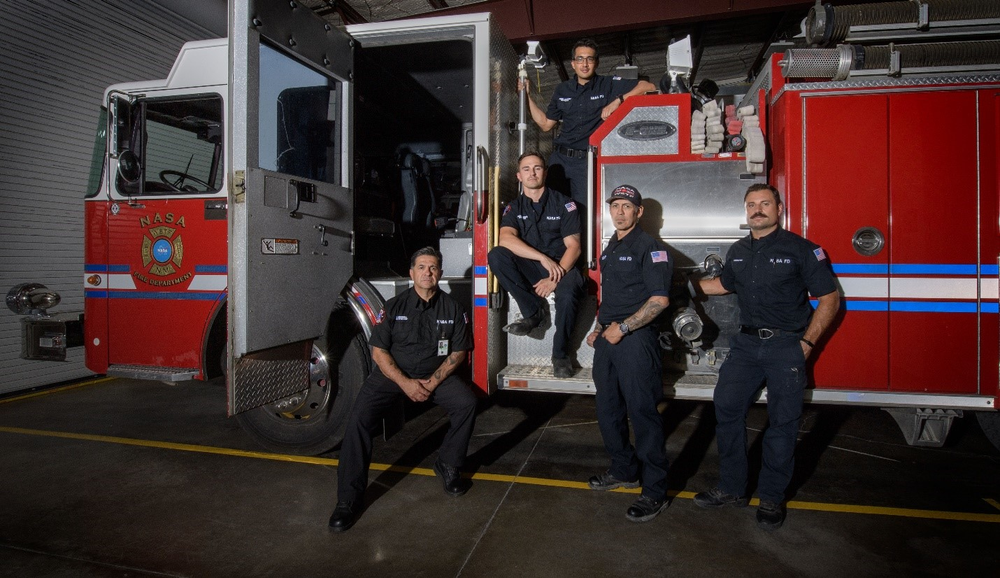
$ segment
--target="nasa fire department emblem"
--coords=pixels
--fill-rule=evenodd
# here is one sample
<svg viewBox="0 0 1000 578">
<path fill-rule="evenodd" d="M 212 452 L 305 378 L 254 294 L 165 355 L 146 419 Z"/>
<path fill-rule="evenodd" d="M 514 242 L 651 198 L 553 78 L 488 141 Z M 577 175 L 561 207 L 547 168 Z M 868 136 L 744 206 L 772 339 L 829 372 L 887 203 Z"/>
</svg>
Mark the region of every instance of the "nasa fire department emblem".
<svg viewBox="0 0 1000 578">
<path fill-rule="evenodd" d="M 176 218 L 171 212 L 163 216 L 158 213 L 140 219 L 140 225 L 145 228 L 140 251 L 144 272 L 161 279 L 150 278 L 138 271 L 133 273 L 136 278 L 151 285 L 166 286 L 182 282 L 192 277 L 190 272 L 173 279 L 162 279 L 176 274 L 182 265 L 184 254 L 184 245 L 179 230 L 184 227 L 184 217 Z"/>
</svg>

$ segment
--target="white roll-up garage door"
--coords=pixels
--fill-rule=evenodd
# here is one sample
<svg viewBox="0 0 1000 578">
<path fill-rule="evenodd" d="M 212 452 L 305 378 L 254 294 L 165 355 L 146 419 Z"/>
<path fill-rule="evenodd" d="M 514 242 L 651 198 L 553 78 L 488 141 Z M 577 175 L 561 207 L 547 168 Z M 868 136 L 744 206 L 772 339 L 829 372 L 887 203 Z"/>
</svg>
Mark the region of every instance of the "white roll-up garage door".
<svg viewBox="0 0 1000 578">
<path fill-rule="evenodd" d="M 14 284 L 37 281 L 60 293 L 63 301 L 53 312 L 83 312 L 83 203 L 94 154 L 98 116 L 104 89 L 114 83 L 165 78 L 181 45 L 186 41 L 215 37 L 210 31 L 149 1 L 102 0 L 39 2 L 32 0 L 3 0 L 0 4 L 0 246 L 0 289 L 4 294 Z M 87 376 L 82 348 L 69 349 L 66 363 L 21 360 L 20 318 L 4 308 L 0 313 L 0 394 Z"/>
</svg>

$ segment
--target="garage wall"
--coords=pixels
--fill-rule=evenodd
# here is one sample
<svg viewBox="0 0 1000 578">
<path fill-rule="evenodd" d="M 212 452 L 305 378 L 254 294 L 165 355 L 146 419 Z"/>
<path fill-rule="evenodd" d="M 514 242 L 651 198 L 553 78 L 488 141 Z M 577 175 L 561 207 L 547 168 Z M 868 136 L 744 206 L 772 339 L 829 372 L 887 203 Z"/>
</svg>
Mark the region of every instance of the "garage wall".
<svg viewBox="0 0 1000 578">
<path fill-rule="evenodd" d="M 120 82 L 165 78 L 181 45 L 186 41 L 217 37 L 212 32 L 150 1 L 110 0 L 87 0 L 48 2 L 33 0 L 1 0 L 0 5 L 0 223 L 0 293 L 5 294 L 14 284 L 37 281 L 60 293 L 63 301 L 53 312 L 83 312 L 83 205 L 94 154 L 98 115 L 105 87 Z M 90 375 L 83 363 L 83 348 L 70 349 L 66 363 L 27 361 L 20 359 L 20 318 L 5 308 L 0 308 L 0 394 Z"/>
</svg>

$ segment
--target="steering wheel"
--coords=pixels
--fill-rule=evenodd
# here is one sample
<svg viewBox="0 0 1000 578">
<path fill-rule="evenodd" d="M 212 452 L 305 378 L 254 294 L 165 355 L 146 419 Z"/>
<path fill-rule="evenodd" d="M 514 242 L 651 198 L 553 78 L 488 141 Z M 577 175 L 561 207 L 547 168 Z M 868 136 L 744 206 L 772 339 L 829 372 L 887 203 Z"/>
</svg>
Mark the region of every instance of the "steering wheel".
<svg viewBox="0 0 1000 578">
<path fill-rule="evenodd" d="M 198 192 L 192 187 L 182 185 L 186 181 L 190 181 L 203 187 L 206 191 L 210 189 L 210 185 L 201 180 L 180 171 L 172 170 L 164 170 L 159 173 L 160 180 L 175 190 L 181 192 Z M 167 177 L 177 177 L 172 181 Z"/>
</svg>

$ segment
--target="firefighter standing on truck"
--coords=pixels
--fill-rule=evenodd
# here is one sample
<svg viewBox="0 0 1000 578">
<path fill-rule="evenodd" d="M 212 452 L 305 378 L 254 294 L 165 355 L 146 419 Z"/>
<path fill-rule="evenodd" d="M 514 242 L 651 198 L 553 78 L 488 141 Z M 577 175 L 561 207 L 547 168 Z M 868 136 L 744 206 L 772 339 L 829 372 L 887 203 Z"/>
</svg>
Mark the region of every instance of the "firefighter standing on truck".
<svg viewBox="0 0 1000 578">
<path fill-rule="evenodd" d="M 785 520 L 785 491 L 793 473 L 795 448 L 803 402 L 803 391 L 807 385 L 806 360 L 839 309 L 840 298 L 827 257 L 819 246 L 779 227 L 783 206 L 778 191 L 769 185 L 756 184 L 749 187 L 744 200 L 751 234 L 731 246 L 721 277 L 698 282 L 705 295 L 719 295 L 736 292 L 740 308 L 740 332 L 732 339 L 730 354 L 721 367 L 714 395 L 720 463 L 719 486 L 695 495 L 694 502 L 701 507 L 746 506 L 747 464 L 746 414 L 766 381 L 769 424 L 763 439 L 763 462 L 758 482 L 759 507 L 756 516 L 758 526 L 766 530 L 779 529 Z M 815 313 L 809 303 L 808 293 L 818 297 L 819 303 Z"/>
<path fill-rule="evenodd" d="M 636 226 L 643 212 L 641 193 L 630 185 L 621 185 L 613 190 L 608 200 L 610 215 L 616 230 L 601 255 L 601 302 L 596 327 L 586 340 L 594 349 L 593 376 L 596 388 L 596 405 L 599 427 L 612 464 L 606 472 L 589 478 L 589 486 L 596 490 L 610 490 L 621 487 L 632 488 L 642 485 L 642 495 L 626 511 L 629 521 L 640 522 L 651 520 L 667 507 L 667 474 L 668 466 L 662 420 L 656 408 L 663 396 L 661 351 L 658 341 L 659 331 L 652 323 L 668 305 L 673 266 L 666 250 L 654 239 Z M 629 420 L 635 432 L 635 446 L 629 440 Z"/>
<path fill-rule="evenodd" d="M 550 132 L 561 120 L 562 124 L 558 135 L 553 141 L 553 150 L 549 158 L 550 182 L 556 189 L 568 194 L 578 205 L 589 206 L 590 202 L 587 196 L 587 149 L 590 136 L 627 98 L 655 90 L 655 86 L 648 81 L 625 79 L 615 76 L 602 76 L 596 74 L 598 63 L 598 45 L 591 39 L 583 39 L 575 43 L 572 52 L 571 64 L 576 76 L 558 85 L 546 110 L 542 110 L 530 96 L 530 85 L 527 80 L 519 81 L 518 90 L 527 90 L 529 111 L 533 120 L 543 132 Z"/>
</svg>

